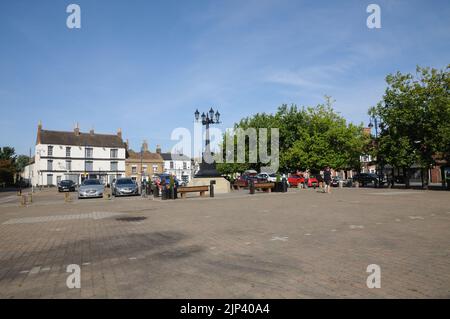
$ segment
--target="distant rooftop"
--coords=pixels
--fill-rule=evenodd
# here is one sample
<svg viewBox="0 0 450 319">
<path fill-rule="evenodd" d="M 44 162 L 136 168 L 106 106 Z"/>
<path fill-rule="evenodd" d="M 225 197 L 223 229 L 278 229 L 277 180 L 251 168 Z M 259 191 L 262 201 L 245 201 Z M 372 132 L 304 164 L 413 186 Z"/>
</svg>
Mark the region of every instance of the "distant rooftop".
<svg viewBox="0 0 450 319">
<path fill-rule="evenodd" d="M 186 161 L 190 161 L 190 158 L 188 156 L 181 154 L 163 153 L 161 153 L 162 158 L 166 161 L 173 160 L 179 160 Z"/>
<path fill-rule="evenodd" d="M 81 133 L 77 127 L 72 131 L 63 131 L 43 130 L 41 124 L 38 127 L 37 139 L 36 144 L 45 144 L 83 146 L 102 147 L 110 147 L 125 148 L 126 146 L 122 139 L 122 134 L 120 129 L 117 134 L 100 134 L 96 133 L 92 130 L 88 133 Z"/>
</svg>

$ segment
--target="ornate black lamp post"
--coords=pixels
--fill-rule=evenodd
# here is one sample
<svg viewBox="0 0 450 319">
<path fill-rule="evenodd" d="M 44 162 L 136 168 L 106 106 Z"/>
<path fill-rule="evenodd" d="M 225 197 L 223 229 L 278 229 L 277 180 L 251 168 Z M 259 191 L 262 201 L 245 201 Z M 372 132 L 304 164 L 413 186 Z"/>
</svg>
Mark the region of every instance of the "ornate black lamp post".
<svg viewBox="0 0 450 319">
<path fill-rule="evenodd" d="M 376 116 L 372 116 L 368 125 L 368 126 L 370 129 L 375 128 L 375 141 L 374 141 L 377 152 L 377 156 L 375 166 L 376 164 L 376 175 L 379 176 L 380 176 L 379 166 L 380 162 L 378 151 L 378 146 L 379 148 L 378 141 L 378 134 L 379 122 L 377 117 Z M 382 176 L 383 172 L 383 170 L 381 173 Z"/>
<path fill-rule="evenodd" d="M 202 125 L 206 126 L 206 131 L 205 150 L 202 155 L 202 161 L 200 164 L 200 168 L 198 172 L 194 177 L 216 177 L 221 176 L 219 172 L 217 172 L 215 162 L 212 162 L 212 155 L 210 147 L 210 143 L 209 126 L 212 124 L 220 124 L 220 114 L 218 111 L 214 112 L 213 108 L 210 108 L 209 112 L 203 112 L 200 117 L 200 113 L 197 109 L 194 115 L 197 122 L 201 121 Z"/>
</svg>

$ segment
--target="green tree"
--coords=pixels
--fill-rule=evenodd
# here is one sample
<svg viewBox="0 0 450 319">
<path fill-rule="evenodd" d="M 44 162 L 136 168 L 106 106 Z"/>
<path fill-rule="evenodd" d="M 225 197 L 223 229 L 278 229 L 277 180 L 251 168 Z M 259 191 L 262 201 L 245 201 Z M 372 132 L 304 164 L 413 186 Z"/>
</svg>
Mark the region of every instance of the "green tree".
<svg viewBox="0 0 450 319">
<path fill-rule="evenodd" d="M 347 124 L 345 120 L 333 110 L 331 97 L 326 97 L 326 102 L 315 107 L 299 108 L 295 105 L 290 106 L 284 105 L 280 106 L 275 114 L 259 113 L 253 116 L 245 118 L 235 124 L 235 129 L 260 128 L 267 128 L 270 134 L 270 128 L 279 128 L 280 171 L 287 172 L 310 169 L 317 170 L 327 166 L 337 169 L 344 169 L 359 168 L 359 157 L 368 139 L 363 133 L 363 127 Z M 247 163 L 241 164 L 229 163 L 218 164 L 219 171 L 225 174 L 230 174 L 243 171 L 247 169 L 259 170 L 263 163 Z M 229 134 L 223 138 L 232 138 Z M 226 144 L 224 140 L 222 147 Z M 236 147 L 236 137 L 234 141 Z"/>
<path fill-rule="evenodd" d="M 5 146 L 6 147 L 0 147 L 0 184 L 5 184 L 10 185 L 14 183 L 14 176 L 16 172 L 16 167 L 15 165 L 16 157 L 14 148 Z"/>
<path fill-rule="evenodd" d="M 16 168 L 17 172 L 23 172 L 24 168 L 30 163 L 30 157 L 26 155 L 18 155 L 16 159 Z"/>
<path fill-rule="evenodd" d="M 317 171 L 328 165 L 335 169 L 359 169 L 359 157 L 367 140 L 363 132 L 363 127 L 351 124 L 347 124 L 344 118 L 343 118 L 333 110 L 331 98 L 326 97 L 326 104 L 321 104 L 313 108 L 311 107 L 304 110 L 304 124 L 298 129 L 299 133 L 295 141 L 292 146 L 282 153 L 281 164 L 287 170 L 292 171 L 296 169 L 308 169 Z"/>
<path fill-rule="evenodd" d="M 380 129 L 381 129 L 377 150 L 377 157 L 382 158 L 384 162 L 403 169 L 406 173 L 407 188 L 409 185 L 409 168 L 414 164 L 420 164 L 424 169 L 435 163 L 436 157 L 450 161 L 450 65 L 441 70 L 417 67 L 416 75 L 399 73 L 387 75 L 386 80 L 388 86 L 382 99 L 376 107 L 369 109 L 369 114 L 379 117 L 381 121 Z M 424 174 L 425 178 L 428 179 L 428 174 Z"/>
</svg>

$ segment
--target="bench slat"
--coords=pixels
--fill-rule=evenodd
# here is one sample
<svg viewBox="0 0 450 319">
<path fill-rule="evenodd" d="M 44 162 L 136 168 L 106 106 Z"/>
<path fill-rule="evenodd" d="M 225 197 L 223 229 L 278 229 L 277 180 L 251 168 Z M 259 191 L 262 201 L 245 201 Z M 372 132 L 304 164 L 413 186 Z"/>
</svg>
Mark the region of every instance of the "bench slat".
<svg viewBox="0 0 450 319">
<path fill-rule="evenodd" d="M 204 192 L 209 190 L 209 187 L 207 186 L 185 186 L 183 187 L 179 187 L 177 191 L 180 193 L 189 192 Z"/>
<path fill-rule="evenodd" d="M 272 188 L 276 185 L 273 183 L 256 183 L 254 184 L 255 188 Z"/>
</svg>

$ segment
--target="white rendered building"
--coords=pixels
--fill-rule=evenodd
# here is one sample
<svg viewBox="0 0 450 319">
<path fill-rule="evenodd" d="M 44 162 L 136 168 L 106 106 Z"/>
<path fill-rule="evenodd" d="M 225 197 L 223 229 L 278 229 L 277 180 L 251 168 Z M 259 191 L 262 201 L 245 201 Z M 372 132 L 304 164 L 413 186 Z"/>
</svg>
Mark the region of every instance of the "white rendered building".
<svg viewBox="0 0 450 319">
<path fill-rule="evenodd" d="M 164 153 L 160 153 L 164 161 L 164 172 L 170 174 L 175 175 L 178 180 L 188 183 L 191 181 L 193 173 L 192 170 L 192 165 L 191 160 L 188 156 L 181 154 Z M 156 152 L 161 152 L 158 148 Z"/>
<path fill-rule="evenodd" d="M 120 129 L 116 134 L 97 134 L 92 130 L 88 133 L 81 133 L 78 126 L 71 132 L 43 130 L 40 122 L 38 128 L 34 160 L 34 164 L 25 168 L 25 172 L 32 170 L 31 176 L 31 183 L 35 186 L 44 186 L 57 185 L 60 181 L 69 179 L 79 184 L 86 178 L 99 178 L 104 184 L 111 183 L 114 178 L 125 176 L 126 145 L 122 139 L 122 133 Z"/>
</svg>

